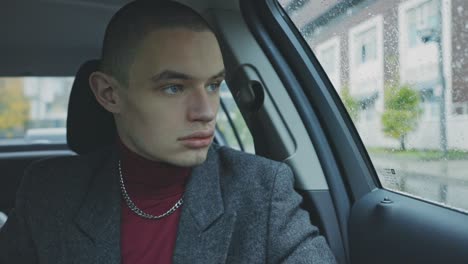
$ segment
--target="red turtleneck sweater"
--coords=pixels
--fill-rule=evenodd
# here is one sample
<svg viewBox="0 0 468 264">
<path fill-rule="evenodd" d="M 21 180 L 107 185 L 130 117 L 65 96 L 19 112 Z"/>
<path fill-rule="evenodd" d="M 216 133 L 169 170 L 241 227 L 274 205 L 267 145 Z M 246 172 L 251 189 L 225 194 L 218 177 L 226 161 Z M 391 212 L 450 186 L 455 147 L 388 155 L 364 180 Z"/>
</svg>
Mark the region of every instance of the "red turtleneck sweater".
<svg viewBox="0 0 468 264">
<path fill-rule="evenodd" d="M 177 167 L 167 164 L 148 160 L 129 150 L 123 143 L 119 141 L 119 146 L 124 183 L 128 194 L 137 207 L 147 213 L 154 215 L 159 215 L 164 213 L 170 209 L 182 196 L 185 189 L 185 185 L 190 175 L 190 168 Z M 180 217 L 181 208 L 177 209 L 174 213 L 159 220 L 151 220 L 142 218 L 129 209 L 123 197 L 121 201 L 122 211 L 121 238 L 121 255 L 123 264 L 135 264 L 172 263 L 172 257 L 174 252 L 178 225 Z"/>
</svg>

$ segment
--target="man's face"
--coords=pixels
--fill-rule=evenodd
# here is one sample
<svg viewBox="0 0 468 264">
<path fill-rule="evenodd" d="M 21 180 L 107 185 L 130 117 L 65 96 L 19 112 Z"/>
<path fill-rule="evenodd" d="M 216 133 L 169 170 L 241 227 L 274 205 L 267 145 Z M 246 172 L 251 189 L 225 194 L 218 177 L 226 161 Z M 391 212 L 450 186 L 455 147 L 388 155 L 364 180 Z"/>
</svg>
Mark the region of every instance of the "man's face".
<svg viewBox="0 0 468 264">
<path fill-rule="evenodd" d="M 198 32 L 182 28 L 174 29 L 159 29 L 149 34 L 142 42 L 132 64 L 129 68 L 128 87 L 118 89 L 121 107 L 119 113 L 115 115 L 120 137 L 130 149 L 148 159 L 165 162 L 180 166 L 192 166 L 200 164 L 206 159 L 207 152 L 213 138 L 220 97 L 219 92 L 219 85 L 224 79 L 224 67 L 221 52 L 217 41 L 213 33 L 208 31 Z"/>
</svg>

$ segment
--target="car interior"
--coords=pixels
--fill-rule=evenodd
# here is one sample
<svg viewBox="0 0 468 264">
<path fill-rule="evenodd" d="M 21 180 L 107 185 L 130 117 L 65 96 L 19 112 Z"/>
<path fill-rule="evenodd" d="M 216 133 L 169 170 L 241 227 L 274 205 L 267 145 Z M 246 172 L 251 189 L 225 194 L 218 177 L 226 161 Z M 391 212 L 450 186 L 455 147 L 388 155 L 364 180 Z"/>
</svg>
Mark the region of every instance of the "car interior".
<svg viewBox="0 0 468 264">
<path fill-rule="evenodd" d="M 339 263 L 468 263 L 468 215 L 463 213 L 382 188 L 367 152 L 350 118 L 323 69 L 282 8 L 276 0 L 178 0 L 200 12 L 214 28 L 223 53 L 226 70 L 226 83 L 251 133 L 257 155 L 287 163 L 294 171 L 296 182 L 295 188 L 303 197 L 303 207 L 310 215 L 311 223 L 317 226 L 326 239 Z M 66 143 L 13 145 L 0 146 L 0 211 L 6 214 L 14 207 L 15 195 L 25 169 L 30 163 L 41 159 L 69 155 L 84 155 L 103 145 L 114 143 L 116 134 L 112 116 L 95 102 L 88 84 L 88 77 L 97 67 L 104 30 L 111 17 L 127 0 L 19 0 L 3 1 L 0 10 L 0 31 L 3 36 L 0 46 L 0 77 L 51 76 L 74 77 L 68 107 Z M 219 134 L 217 140 L 219 144 L 228 145 Z"/>
</svg>

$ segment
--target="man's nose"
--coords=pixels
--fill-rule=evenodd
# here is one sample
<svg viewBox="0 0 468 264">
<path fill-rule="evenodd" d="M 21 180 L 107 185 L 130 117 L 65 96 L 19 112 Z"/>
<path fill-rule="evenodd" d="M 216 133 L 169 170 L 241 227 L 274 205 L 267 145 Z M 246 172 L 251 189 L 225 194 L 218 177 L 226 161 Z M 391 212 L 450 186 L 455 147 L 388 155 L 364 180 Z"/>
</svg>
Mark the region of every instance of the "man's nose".
<svg viewBox="0 0 468 264">
<path fill-rule="evenodd" d="M 216 118 L 216 114 L 218 102 L 216 97 L 215 99 L 213 95 L 209 95 L 204 87 L 198 87 L 193 90 L 189 99 L 188 106 L 188 117 L 189 121 L 194 122 L 198 121 L 203 122 L 209 122 Z"/>
</svg>

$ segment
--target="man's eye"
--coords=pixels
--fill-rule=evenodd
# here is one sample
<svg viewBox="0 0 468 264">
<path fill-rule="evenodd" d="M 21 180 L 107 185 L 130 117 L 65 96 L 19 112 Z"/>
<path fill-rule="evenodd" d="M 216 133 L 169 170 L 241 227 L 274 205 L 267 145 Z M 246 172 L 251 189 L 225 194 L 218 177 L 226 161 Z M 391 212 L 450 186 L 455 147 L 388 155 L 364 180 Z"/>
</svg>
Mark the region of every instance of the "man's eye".
<svg viewBox="0 0 468 264">
<path fill-rule="evenodd" d="M 169 86 L 165 86 L 167 87 L 163 88 L 163 92 L 170 95 L 174 95 L 179 93 L 182 92 L 183 88 L 181 85 L 171 85 Z"/>
<path fill-rule="evenodd" d="M 216 83 L 212 83 L 207 86 L 208 93 L 209 92 L 214 92 L 218 91 L 221 84 L 220 82 L 214 82 Z"/>
</svg>

